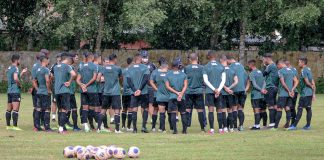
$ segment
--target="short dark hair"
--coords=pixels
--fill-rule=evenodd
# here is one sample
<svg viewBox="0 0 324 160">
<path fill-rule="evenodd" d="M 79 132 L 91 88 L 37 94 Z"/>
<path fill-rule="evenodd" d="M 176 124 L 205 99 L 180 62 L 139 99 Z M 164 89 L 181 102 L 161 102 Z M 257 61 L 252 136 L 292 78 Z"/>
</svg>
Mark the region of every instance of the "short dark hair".
<svg viewBox="0 0 324 160">
<path fill-rule="evenodd" d="M 285 64 L 285 60 L 281 59 L 282 60 L 277 60 L 276 64 L 282 63 Z"/>
<path fill-rule="evenodd" d="M 229 54 L 225 56 L 227 57 L 226 58 L 229 60 L 234 59 L 234 56 Z"/>
<path fill-rule="evenodd" d="M 223 53 L 220 57 L 221 60 L 227 60 L 227 56 L 224 54 Z"/>
<path fill-rule="evenodd" d="M 92 54 L 94 55 L 94 58 L 98 58 L 102 55 L 101 54 L 96 52 L 97 53 Z"/>
<path fill-rule="evenodd" d="M 132 63 L 133 59 L 132 57 L 128 57 L 126 61 L 128 65 Z"/>
<path fill-rule="evenodd" d="M 175 68 L 179 67 L 179 61 L 177 60 L 173 60 L 171 65 L 172 65 L 173 68 Z"/>
<path fill-rule="evenodd" d="M 46 59 L 48 59 L 48 57 L 46 56 L 43 56 L 39 57 L 40 62 L 42 62 Z"/>
<path fill-rule="evenodd" d="M 270 53 L 266 53 L 262 56 L 268 58 L 272 58 L 272 54 Z"/>
<path fill-rule="evenodd" d="M 248 63 L 249 64 L 255 64 L 256 62 L 256 60 L 252 59 L 253 60 L 249 60 Z"/>
<path fill-rule="evenodd" d="M 11 56 L 11 61 L 14 62 L 15 62 L 15 61 L 20 59 L 20 55 L 16 53 Z"/>
<path fill-rule="evenodd" d="M 166 59 L 167 58 L 161 57 L 160 57 L 158 61 L 159 65 L 161 66 L 162 65 L 166 65 L 168 63 Z"/>
<path fill-rule="evenodd" d="M 210 50 L 209 52 L 208 50 L 207 56 L 211 57 L 209 56 L 215 56 L 216 52 L 215 50 Z"/>
<path fill-rule="evenodd" d="M 308 61 L 309 60 L 305 57 L 300 57 L 299 60 L 303 62 L 305 62 L 303 63 L 307 65 Z"/>
<path fill-rule="evenodd" d="M 115 60 L 117 57 L 118 56 L 114 53 L 113 53 L 109 55 L 108 58 L 110 60 Z"/>
<path fill-rule="evenodd" d="M 83 51 L 83 56 L 86 58 L 94 54 L 91 52 L 85 51 L 84 53 Z"/>
</svg>

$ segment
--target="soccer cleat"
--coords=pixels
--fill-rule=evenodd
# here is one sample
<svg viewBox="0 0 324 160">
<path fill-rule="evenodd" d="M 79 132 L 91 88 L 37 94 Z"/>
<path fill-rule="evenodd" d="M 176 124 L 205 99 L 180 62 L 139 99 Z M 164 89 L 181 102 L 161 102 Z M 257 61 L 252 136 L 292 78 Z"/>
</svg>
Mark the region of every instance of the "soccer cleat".
<svg viewBox="0 0 324 160">
<path fill-rule="evenodd" d="M 111 131 L 107 129 L 99 129 L 98 128 L 97 133 L 111 133 Z"/>
<path fill-rule="evenodd" d="M 289 128 L 289 123 L 285 123 L 287 124 L 283 125 L 283 128 L 287 128 L 285 129 Z"/>
<path fill-rule="evenodd" d="M 224 134 L 224 130 L 223 129 L 219 129 L 219 134 Z"/>
<path fill-rule="evenodd" d="M 78 132 L 82 130 L 78 127 L 74 127 L 73 130 L 74 132 Z"/>
<path fill-rule="evenodd" d="M 58 130 L 58 128 L 56 127 L 52 127 L 52 130 Z"/>
<path fill-rule="evenodd" d="M 122 134 L 123 132 L 119 130 L 120 131 L 115 130 L 115 133 L 118 134 Z"/>
<path fill-rule="evenodd" d="M 228 133 L 228 128 L 226 126 L 223 130 L 224 133 Z"/>
<path fill-rule="evenodd" d="M 126 131 L 129 132 L 133 132 L 133 128 L 127 128 Z"/>
<path fill-rule="evenodd" d="M 146 128 L 142 128 L 141 132 L 144 133 L 149 133 L 149 132 Z"/>
<path fill-rule="evenodd" d="M 16 126 L 14 126 L 13 125 L 12 130 L 18 131 L 22 131 L 22 129 Z"/>
<path fill-rule="evenodd" d="M 288 128 L 287 129 L 288 131 L 297 130 L 297 127 L 296 127 L 292 125 L 293 126 L 291 126 Z"/>
<path fill-rule="evenodd" d="M 132 133 L 137 133 L 137 129 L 135 129 L 137 128 L 133 129 Z"/>
<path fill-rule="evenodd" d="M 214 130 L 211 130 L 209 131 L 208 132 L 209 135 L 214 135 Z"/>
<path fill-rule="evenodd" d="M 187 134 L 187 131 L 182 131 L 182 134 Z"/>
<path fill-rule="evenodd" d="M 11 130 L 12 128 L 12 126 L 6 126 L 6 130 Z"/>
<path fill-rule="evenodd" d="M 273 128 L 275 125 L 275 123 L 270 123 L 268 126 L 268 128 Z"/>
<path fill-rule="evenodd" d="M 311 128 L 311 127 L 306 125 L 306 126 L 303 127 L 303 130 L 310 130 Z"/>
<path fill-rule="evenodd" d="M 201 129 L 201 133 L 205 134 L 206 133 L 205 129 Z"/>
<path fill-rule="evenodd" d="M 121 130 L 125 131 L 127 129 L 123 126 Z"/>
<path fill-rule="evenodd" d="M 71 130 L 73 130 L 73 126 L 72 128 L 71 126 L 67 124 L 65 125 L 66 129 Z"/>
<path fill-rule="evenodd" d="M 235 131 L 233 130 L 235 129 L 231 128 L 229 129 L 230 133 L 233 133 Z"/>
<path fill-rule="evenodd" d="M 249 130 L 260 130 L 260 128 L 254 126 L 255 127 L 253 127 Z"/>
<path fill-rule="evenodd" d="M 156 129 L 154 128 L 152 128 L 152 132 L 156 132 Z"/>
<path fill-rule="evenodd" d="M 173 131 L 172 135 L 173 134 L 178 134 L 178 132 L 177 131 Z"/>
<path fill-rule="evenodd" d="M 278 131 L 278 129 L 273 127 L 274 128 L 269 129 L 272 131 Z"/>
<path fill-rule="evenodd" d="M 239 126 L 238 131 L 244 131 L 244 130 L 243 126 Z"/>
<path fill-rule="evenodd" d="M 114 119 L 111 119 L 110 124 L 115 124 L 115 123 Z"/>
</svg>

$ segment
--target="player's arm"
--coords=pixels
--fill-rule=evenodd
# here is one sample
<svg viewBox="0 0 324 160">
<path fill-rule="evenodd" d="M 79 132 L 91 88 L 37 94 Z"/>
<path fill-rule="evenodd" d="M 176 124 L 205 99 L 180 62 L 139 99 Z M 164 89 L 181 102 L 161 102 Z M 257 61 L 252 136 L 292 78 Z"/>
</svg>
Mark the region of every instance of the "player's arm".
<svg viewBox="0 0 324 160">
<path fill-rule="evenodd" d="M 149 74 L 145 74 L 143 78 L 139 89 L 137 89 L 141 91 L 147 84 L 149 79 Z"/>
<path fill-rule="evenodd" d="M 211 90 L 215 91 L 215 87 L 212 85 L 208 79 L 208 75 L 207 74 L 203 74 L 203 78 L 204 82 Z"/>
<path fill-rule="evenodd" d="M 171 92 L 177 95 L 179 95 L 179 91 L 177 91 L 171 87 L 169 81 L 166 81 L 165 84 L 167 89 Z"/>
<path fill-rule="evenodd" d="M 96 82 L 100 82 L 101 81 L 102 73 L 99 72 L 96 79 Z"/>
<path fill-rule="evenodd" d="M 32 83 L 32 87 L 37 90 L 38 90 L 38 86 L 37 81 L 36 79 L 33 79 Z"/>
<path fill-rule="evenodd" d="M 154 81 L 155 80 L 150 79 L 152 80 L 149 81 L 152 88 L 156 91 L 158 90 L 158 89 Z"/>
<path fill-rule="evenodd" d="M 313 94 L 315 97 L 316 89 L 316 85 L 314 79 L 312 80 L 313 88 Z"/>
<path fill-rule="evenodd" d="M 25 68 L 21 71 L 20 76 L 21 78 L 28 70 L 29 69 Z"/>
<path fill-rule="evenodd" d="M 227 73 L 223 72 L 222 71 L 221 82 L 218 88 L 217 89 L 218 93 L 224 88 L 226 80 L 226 74 Z"/>
<path fill-rule="evenodd" d="M 262 90 L 261 86 L 259 86 L 256 82 L 255 78 L 252 76 L 251 75 L 250 80 L 252 84 L 255 89 L 261 92 Z M 263 86 L 262 85 L 262 87 L 263 87 Z"/>
<path fill-rule="evenodd" d="M 64 83 L 66 87 L 69 87 L 73 80 L 75 79 L 76 75 L 75 71 L 73 70 L 74 69 L 70 70 L 69 74 L 70 72 L 70 79 L 66 82 Z"/>
<path fill-rule="evenodd" d="M 238 77 L 236 76 L 234 76 L 234 81 L 231 86 L 228 87 L 229 90 L 230 88 L 230 90 L 235 87 L 238 83 Z"/>
<path fill-rule="evenodd" d="M 14 74 L 14 80 L 17 85 L 17 86 L 21 87 L 21 85 L 18 74 L 16 71 Z"/>
<path fill-rule="evenodd" d="M 97 73 L 95 72 L 94 71 L 92 79 L 90 79 L 90 81 L 84 85 L 87 87 L 89 86 L 96 81 L 97 77 Z"/>
<path fill-rule="evenodd" d="M 293 85 L 294 83 L 292 90 L 293 91 L 296 89 L 299 83 L 299 82 L 296 76 L 294 76 L 293 81 Z"/>
<path fill-rule="evenodd" d="M 188 80 L 186 78 L 184 81 L 183 89 L 182 87 L 181 95 L 185 95 L 184 94 L 188 86 Z"/>
<path fill-rule="evenodd" d="M 291 92 L 288 87 L 286 83 L 285 82 L 284 77 L 280 76 L 280 80 L 281 84 L 286 91 L 290 93 Z"/>
<path fill-rule="evenodd" d="M 313 83 L 310 82 L 307 77 L 304 77 L 304 81 L 307 86 L 311 88 L 315 88 L 314 87 Z M 314 84 L 315 84 L 315 83 L 314 82 Z"/>
<path fill-rule="evenodd" d="M 246 93 L 249 89 L 251 84 L 249 79 L 247 79 L 246 84 L 245 91 Z"/>
<path fill-rule="evenodd" d="M 78 74 L 76 80 L 77 84 L 81 87 L 84 85 L 81 81 L 82 76 L 80 75 L 82 74 Z"/>
<path fill-rule="evenodd" d="M 46 76 L 45 74 L 46 85 L 48 93 L 51 93 L 51 82 L 49 74 L 47 74 Z"/>
<path fill-rule="evenodd" d="M 132 90 L 134 93 L 136 90 L 136 89 L 132 80 L 130 77 L 127 77 L 127 82 L 129 86 Z"/>
</svg>

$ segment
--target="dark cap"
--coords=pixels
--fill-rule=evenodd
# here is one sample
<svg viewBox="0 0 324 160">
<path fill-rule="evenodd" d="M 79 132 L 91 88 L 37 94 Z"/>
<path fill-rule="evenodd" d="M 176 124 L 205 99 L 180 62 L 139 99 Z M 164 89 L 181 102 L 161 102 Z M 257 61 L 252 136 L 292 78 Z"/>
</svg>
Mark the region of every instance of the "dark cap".
<svg viewBox="0 0 324 160">
<path fill-rule="evenodd" d="M 149 55 L 149 54 L 147 50 L 144 50 L 140 51 L 141 56 L 144 57 L 148 57 Z"/>
</svg>

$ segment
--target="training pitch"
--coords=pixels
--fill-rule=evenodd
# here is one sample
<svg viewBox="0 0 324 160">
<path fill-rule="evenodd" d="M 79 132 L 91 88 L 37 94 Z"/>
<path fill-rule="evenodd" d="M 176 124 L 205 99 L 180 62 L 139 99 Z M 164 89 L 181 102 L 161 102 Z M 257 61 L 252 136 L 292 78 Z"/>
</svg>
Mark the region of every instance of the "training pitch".
<svg viewBox="0 0 324 160">
<path fill-rule="evenodd" d="M 173 135 L 169 132 L 165 134 L 159 133 L 154 133 L 144 134 L 140 133 L 134 134 L 130 133 L 118 134 L 111 133 L 103 134 L 99 134 L 92 132 L 87 134 L 83 132 L 75 133 L 70 131 L 68 135 L 60 135 L 57 133 L 34 132 L 32 129 L 32 105 L 31 96 L 26 94 L 22 94 L 22 101 L 18 125 L 25 131 L 9 131 L 5 130 L 5 120 L 4 115 L 6 107 L 7 98 L 6 94 L 0 94 L 0 100 L 1 104 L 0 108 L 1 112 L 0 121 L 0 159 L 8 159 L 53 160 L 64 159 L 62 152 L 65 146 L 70 146 L 81 145 L 85 146 L 90 145 L 96 146 L 113 144 L 127 149 L 131 146 L 136 146 L 140 148 L 141 152 L 140 159 L 153 160 L 151 159 L 176 160 L 185 160 L 192 159 L 196 160 L 235 159 L 284 159 L 286 160 L 291 159 L 295 160 L 304 159 L 316 159 L 320 160 L 324 159 L 324 107 L 324 95 L 317 95 L 317 101 L 313 103 L 313 110 L 312 129 L 308 131 L 299 130 L 295 131 L 286 131 L 281 128 L 277 131 L 266 130 L 256 131 L 249 131 L 248 128 L 252 125 L 254 120 L 252 109 L 250 103 L 250 99 L 247 100 L 245 110 L 245 131 L 241 132 L 230 133 L 222 135 L 217 134 L 213 135 L 201 134 L 196 112 L 193 113 L 194 117 L 192 127 L 188 128 L 188 135 Z M 298 128 L 302 128 L 305 124 L 305 119 L 306 111 L 304 111 L 302 119 L 299 124 Z M 283 125 L 285 121 L 285 115 L 284 113 L 279 126 Z M 138 119 L 138 125 L 139 127 L 142 119 Z M 215 127 L 217 127 L 217 120 L 215 116 Z M 178 128 L 181 129 L 181 123 L 178 123 Z M 169 129 L 168 121 L 165 126 Z M 79 96 L 76 97 L 79 105 Z M 150 123 L 147 128 L 151 128 Z M 54 126 L 58 124 L 50 124 Z M 140 112 L 138 117 L 140 118 Z"/>
</svg>

